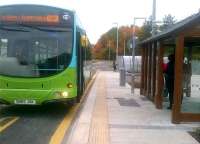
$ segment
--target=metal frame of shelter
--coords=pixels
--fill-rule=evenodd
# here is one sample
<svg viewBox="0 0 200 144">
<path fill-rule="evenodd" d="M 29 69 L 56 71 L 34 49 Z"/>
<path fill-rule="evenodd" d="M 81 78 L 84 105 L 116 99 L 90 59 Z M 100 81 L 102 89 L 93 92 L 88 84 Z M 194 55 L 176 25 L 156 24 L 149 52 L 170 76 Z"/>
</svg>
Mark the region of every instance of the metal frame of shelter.
<svg viewBox="0 0 200 144">
<path fill-rule="evenodd" d="M 189 122 L 200 122 L 200 113 L 185 113 L 181 112 L 181 99 L 182 93 L 183 69 L 183 65 L 184 47 L 200 46 L 200 12 L 193 15 L 179 22 L 169 29 L 143 41 L 137 45 L 142 49 L 142 59 L 141 82 L 141 94 L 146 96 L 150 99 L 155 103 L 156 108 L 161 109 L 163 108 L 163 98 L 162 94 L 163 86 L 163 76 L 162 65 L 163 61 L 164 51 L 166 47 L 170 46 L 174 47 L 175 59 L 175 69 L 174 92 L 174 103 L 172 109 L 172 123 Z"/>
</svg>

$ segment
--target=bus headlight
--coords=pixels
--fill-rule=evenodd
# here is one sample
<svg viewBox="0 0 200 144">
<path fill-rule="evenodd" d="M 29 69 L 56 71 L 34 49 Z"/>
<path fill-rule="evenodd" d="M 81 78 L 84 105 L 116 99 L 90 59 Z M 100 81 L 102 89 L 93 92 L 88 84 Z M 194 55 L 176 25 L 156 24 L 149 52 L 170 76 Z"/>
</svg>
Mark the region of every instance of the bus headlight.
<svg viewBox="0 0 200 144">
<path fill-rule="evenodd" d="M 68 97 L 68 93 L 69 92 L 65 91 L 61 93 L 62 97 L 67 98 Z"/>
<path fill-rule="evenodd" d="M 67 98 L 69 95 L 70 94 L 66 91 L 60 92 L 58 91 L 54 93 L 55 97 L 58 98 Z"/>
</svg>

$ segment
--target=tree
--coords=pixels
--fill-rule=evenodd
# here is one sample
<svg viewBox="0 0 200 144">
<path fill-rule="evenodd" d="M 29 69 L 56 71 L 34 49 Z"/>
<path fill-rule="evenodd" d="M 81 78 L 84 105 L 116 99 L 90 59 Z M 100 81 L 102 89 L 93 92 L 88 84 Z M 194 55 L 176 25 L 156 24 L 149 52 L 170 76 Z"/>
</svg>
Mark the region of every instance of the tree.
<svg viewBox="0 0 200 144">
<path fill-rule="evenodd" d="M 166 30 L 174 25 L 176 21 L 175 17 L 170 14 L 166 15 L 165 15 L 163 19 L 163 25 L 160 26 L 160 30 L 162 31 Z"/>
<path fill-rule="evenodd" d="M 149 37 L 153 36 L 152 35 L 151 32 L 152 34 L 152 19 L 153 18 L 149 17 L 149 20 L 143 24 L 143 25 L 140 30 L 138 34 L 138 38 L 140 42 L 148 38 Z M 163 19 L 163 24 L 160 26 L 156 25 L 156 31 L 157 29 L 156 33 L 158 33 L 158 31 L 163 31 L 171 27 L 175 24 L 176 20 L 175 17 L 170 14 L 166 15 L 165 15 Z"/>
<path fill-rule="evenodd" d="M 152 27 L 152 22 L 150 21 L 146 21 L 141 28 L 137 36 L 138 36 L 139 43 L 140 42 L 144 40 L 149 37 L 151 37 L 152 33 L 151 35 Z"/>
<path fill-rule="evenodd" d="M 117 35 L 116 36 L 117 29 L 115 28 L 111 28 L 111 29 L 101 36 L 97 43 L 95 44 L 93 52 L 94 58 L 99 59 L 108 59 L 109 50 L 110 48 L 110 56 L 112 60 L 115 59 L 116 53 Z M 118 29 L 119 36 L 118 47 L 118 55 L 123 55 L 124 51 L 124 46 L 126 49 L 126 53 L 127 55 L 131 55 L 131 53 L 128 49 L 128 42 L 131 38 L 132 37 L 133 27 L 125 26 L 123 26 Z M 139 28 L 138 27 L 135 28 L 136 32 L 137 34 L 139 30 Z"/>
</svg>

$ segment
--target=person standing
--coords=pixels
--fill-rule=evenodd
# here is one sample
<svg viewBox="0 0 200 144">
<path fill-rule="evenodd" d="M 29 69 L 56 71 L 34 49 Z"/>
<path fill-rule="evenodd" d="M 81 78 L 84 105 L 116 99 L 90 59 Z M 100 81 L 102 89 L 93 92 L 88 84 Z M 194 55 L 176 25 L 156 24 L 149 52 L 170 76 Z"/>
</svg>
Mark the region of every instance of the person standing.
<svg viewBox="0 0 200 144">
<path fill-rule="evenodd" d="M 113 62 L 113 70 L 116 71 L 116 63 L 114 59 Z"/>
<path fill-rule="evenodd" d="M 163 77 L 163 83 L 164 81 L 163 88 L 163 95 L 164 97 L 168 97 L 168 91 L 166 85 L 166 75 L 167 63 L 162 62 L 164 63 L 162 63 Z"/>
<path fill-rule="evenodd" d="M 174 84 L 174 72 L 175 58 L 174 54 L 172 54 L 168 56 L 169 63 L 168 61 L 166 69 L 165 74 L 166 72 L 166 85 L 169 95 L 169 105 L 168 109 L 172 109 L 173 101 Z"/>
</svg>

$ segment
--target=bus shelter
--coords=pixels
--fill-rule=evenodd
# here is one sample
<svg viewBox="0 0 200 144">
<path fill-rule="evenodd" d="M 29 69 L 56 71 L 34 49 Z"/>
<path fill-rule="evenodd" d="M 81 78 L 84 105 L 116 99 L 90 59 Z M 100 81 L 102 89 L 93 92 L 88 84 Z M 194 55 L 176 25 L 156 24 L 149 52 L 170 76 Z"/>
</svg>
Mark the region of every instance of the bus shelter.
<svg viewBox="0 0 200 144">
<path fill-rule="evenodd" d="M 167 108 L 168 103 L 168 94 L 165 94 L 165 83 L 163 73 L 163 68 L 164 58 L 173 53 L 175 57 L 174 70 L 174 79 L 173 104 L 171 112 L 172 112 L 172 123 L 189 122 L 200 122 L 200 13 L 197 13 L 175 24 L 170 28 L 152 37 L 145 40 L 138 45 L 142 50 L 142 59 L 141 82 L 141 94 L 146 96 L 154 102 L 155 106 L 159 109 L 163 109 Z"/>
</svg>

